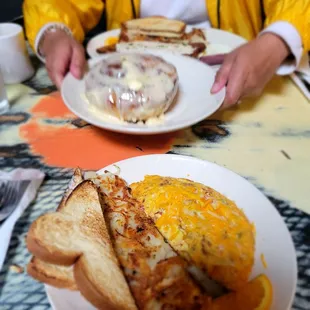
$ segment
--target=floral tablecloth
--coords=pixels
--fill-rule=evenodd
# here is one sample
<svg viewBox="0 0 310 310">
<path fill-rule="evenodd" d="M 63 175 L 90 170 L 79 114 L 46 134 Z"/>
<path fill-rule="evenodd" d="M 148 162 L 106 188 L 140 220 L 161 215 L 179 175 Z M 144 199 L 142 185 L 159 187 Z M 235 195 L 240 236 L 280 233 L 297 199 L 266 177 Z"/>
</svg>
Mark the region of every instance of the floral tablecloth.
<svg viewBox="0 0 310 310">
<path fill-rule="evenodd" d="M 233 110 L 217 113 L 208 119 L 190 128 L 171 134 L 152 137 L 137 137 L 122 135 L 104 131 L 87 124 L 72 114 L 65 106 L 49 80 L 45 70 L 34 57 L 33 61 L 38 69 L 35 77 L 22 85 L 9 85 L 7 90 L 12 109 L 8 114 L 0 116 L 0 169 L 7 171 L 17 167 L 30 168 L 38 168 L 46 173 L 46 178 L 39 192 L 36 200 L 26 211 L 15 227 L 4 267 L 0 274 L 0 310 L 50 309 L 43 285 L 30 278 L 23 269 L 29 260 L 30 256 L 25 247 L 25 237 L 30 223 L 42 213 L 55 209 L 71 175 L 74 167 L 79 166 L 84 169 L 95 170 L 116 161 L 134 156 L 157 153 L 170 153 L 188 155 L 211 161 L 235 171 L 249 180 L 262 190 L 280 212 L 290 231 L 297 251 L 299 276 L 298 286 L 293 309 L 310 309 L 310 132 L 310 104 L 288 78 L 275 78 L 268 86 L 263 96 L 257 100 L 249 100 Z M 21 267 L 18 271 L 13 265 Z"/>
</svg>

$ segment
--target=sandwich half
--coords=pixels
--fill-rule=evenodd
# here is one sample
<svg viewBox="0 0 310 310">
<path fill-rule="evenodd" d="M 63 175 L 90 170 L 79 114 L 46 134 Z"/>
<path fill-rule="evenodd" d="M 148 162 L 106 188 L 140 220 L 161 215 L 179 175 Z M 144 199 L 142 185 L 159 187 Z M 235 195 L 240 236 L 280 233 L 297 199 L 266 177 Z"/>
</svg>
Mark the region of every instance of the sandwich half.
<svg viewBox="0 0 310 310">
<path fill-rule="evenodd" d="M 178 20 L 169 19 L 162 17 L 148 17 L 146 18 L 135 19 L 127 21 L 122 24 L 122 30 L 126 30 L 128 34 L 133 35 L 142 34 L 140 35 L 156 36 L 160 36 L 174 38 L 180 38 L 183 34 L 187 25 L 183 22 Z"/>
<path fill-rule="evenodd" d="M 100 47 L 97 50 L 98 53 L 103 54 L 114 52 L 140 52 L 152 50 L 168 51 L 177 54 L 185 55 L 193 57 L 197 57 L 206 51 L 207 45 L 207 41 L 203 30 L 194 28 L 186 33 L 186 25 L 181 21 L 168 19 L 161 17 L 148 17 L 124 22 L 121 27 L 121 30 L 118 42 Z"/>
</svg>

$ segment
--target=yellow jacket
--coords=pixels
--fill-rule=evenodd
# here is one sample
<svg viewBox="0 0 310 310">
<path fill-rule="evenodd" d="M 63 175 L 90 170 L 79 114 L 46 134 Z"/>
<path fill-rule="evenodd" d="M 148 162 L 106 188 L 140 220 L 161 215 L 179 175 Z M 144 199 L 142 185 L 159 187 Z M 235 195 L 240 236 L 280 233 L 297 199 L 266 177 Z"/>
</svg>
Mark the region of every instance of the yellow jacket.
<svg viewBox="0 0 310 310">
<path fill-rule="evenodd" d="M 287 21 L 294 25 L 301 35 L 303 43 L 304 51 L 310 51 L 310 0 L 206 0 L 208 10 L 209 18 L 213 27 L 229 31 L 240 35 L 249 40 L 254 38 L 264 27 L 276 21 Z M 28 39 L 33 48 L 36 35 L 41 27 L 45 24 L 51 22 L 60 22 L 65 24 L 72 30 L 73 34 L 77 40 L 83 41 L 86 32 L 95 27 L 105 9 L 107 21 L 107 28 L 112 29 L 119 28 L 121 23 L 134 17 L 134 10 L 139 17 L 140 0 L 133 0 L 135 9 L 133 9 L 131 0 L 34 0 L 24 0 L 23 7 L 26 31 Z"/>
</svg>

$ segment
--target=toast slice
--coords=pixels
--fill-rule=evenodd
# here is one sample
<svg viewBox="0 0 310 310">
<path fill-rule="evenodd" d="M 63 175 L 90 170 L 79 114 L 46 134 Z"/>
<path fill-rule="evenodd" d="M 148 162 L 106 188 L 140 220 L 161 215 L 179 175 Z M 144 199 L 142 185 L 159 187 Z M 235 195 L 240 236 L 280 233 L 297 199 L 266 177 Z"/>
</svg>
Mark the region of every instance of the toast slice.
<svg viewBox="0 0 310 310">
<path fill-rule="evenodd" d="M 200 309 L 202 305 L 209 303 L 209 298 L 203 294 L 201 290 L 187 272 L 187 265 L 183 259 L 175 252 L 159 232 L 155 226 L 153 221 L 145 214 L 143 206 L 131 196 L 130 190 L 124 180 L 113 174 L 106 172 L 104 175 L 96 177 L 93 181 L 101 190 L 105 204 L 103 209 L 106 221 L 109 228 L 111 237 L 114 247 L 132 293 L 135 299 L 139 309 Z"/>
<path fill-rule="evenodd" d="M 58 212 L 43 215 L 36 220 L 31 226 L 27 238 L 27 246 L 30 252 L 43 261 L 52 264 L 64 266 L 72 266 L 74 278 L 78 289 L 86 299 L 99 309 L 115 310 L 120 309 L 136 309 L 136 306 L 114 252 L 103 216 L 101 207 L 100 198 L 96 187 L 89 179 L 80 183 L 72 192 Z"/>
<path fill-rule="evenodd" d="M 167 51 L 174 54 L 180 55 L 184 55 L 194 57 L 196 57 L 205 50 L 206 46 L 202 43 L 195 43 L 191 44 L 181 43 L 164 43 L 153 41 L 138 41 L 134 42 L 121 42 L 115 45 L 111 46 L 104 46 L 97 49 L 97 53 L 104 54 L 109 53 L 113 51 L 122 53 L 125 52 L 139 52 L 147 50 Z"/>
<path fill-rule="evenodd" d="M 81 183 L 84 179 L 82 172 L 80 169 L 81 168 L 76 168 L 71 179 L 59 205 L 57 209 L 57 211 L 60 211 L 65 205 L 68 198 L 76 187 Z"/>
<path fill-rule="evenodd" d="M 73 272 L 73 266 L 63 266 L 47 263 L 42 260 L 38 259 L 37 257 L 33 256 L 27 266 L 27 273 L 34 278 L 39 281 L 50 285 L 55 287 L 73 290 L 78 290 L 74 279 Z"/>
<path fill-rule="evenodd" d="M 122 24 L 122 29 L 126 29 L 130 34 L 135 35 L 139 34 L 144 35 L 154 36 L 175 37 L 181 37 L 185 30 L 186 26 L 184 22 L 177 20 L 169 19 L 161 17 L 147 17 L 145 18 L 135 19 L 127 21 Z"/>
<path fill-rule="evenodd" d="M 78 290 L 74 279 L 72 266 L 68 267 L 47 263 L 41 260 L 36 257 L 32 257 L 30 261 L 27 266 L 27 270 L 28 274 L 38 281 L 51 285 L 58 288 L 64 288 L 72 290 Z M 66 200 L 79 183 L 80 184 L 83 180 L 83 178 L 81 170 L 78 167 L 74 172 L 72 177 L 60 203 L 57 211 L 60 211 L 65 205 Z"/>
</svg>

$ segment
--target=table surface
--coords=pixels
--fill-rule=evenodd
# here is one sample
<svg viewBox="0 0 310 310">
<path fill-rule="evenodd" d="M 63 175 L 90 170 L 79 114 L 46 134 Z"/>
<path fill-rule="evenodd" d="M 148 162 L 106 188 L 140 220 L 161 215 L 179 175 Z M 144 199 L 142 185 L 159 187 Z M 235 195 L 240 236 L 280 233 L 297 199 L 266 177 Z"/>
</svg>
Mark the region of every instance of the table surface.
<svg viewBox="0 0 310 310">
<path fill-rule="evenodd" d="M 11 85 L 6 88 L 11 105 L 10 113 L 0 116 L 0 169 L 8 171 L 17 167 L 40 169 L 46 173 L 46 177 L 35 202 L 29 207 L 16 225 L 3 269 L 0 273 L 0 309 L 14 310 L 35 309 L 50 309 L 43 285 L 30 278 L 25 271 L 17 274 L 9 267 L 14 264 L 24 268 L 31 257 L 25 246 L 25 236 L 31 222 L 40 215 L 57 207 L 74 167 L 78 166 L 87 170 L 95 170 L 122 159 L 145 154 L 170 153 L 194 156 L 226 167 L 245 177 L 262 190 L 280 212 L 290 231 L 297 251 L 299 276 L 297 292 L 294 303 L 294 309 L 310 309 L 310 198 L 310 104 L 288 78 L 275 78 L 267 87 L 262 97 L 256 100 L 245 101 L 235 109 L 217 113 L 208 119 L 190 128 L 172 134 L 150 137 L 127 136 L 104 131 L 86 124 L 75 116 L 64 106 L 59 94 L 55 92 L 44 68 L 37 60 L 32 59 L 37 68 L 36 75 L 29 81 L 21 85 Z"/>
</svg>

